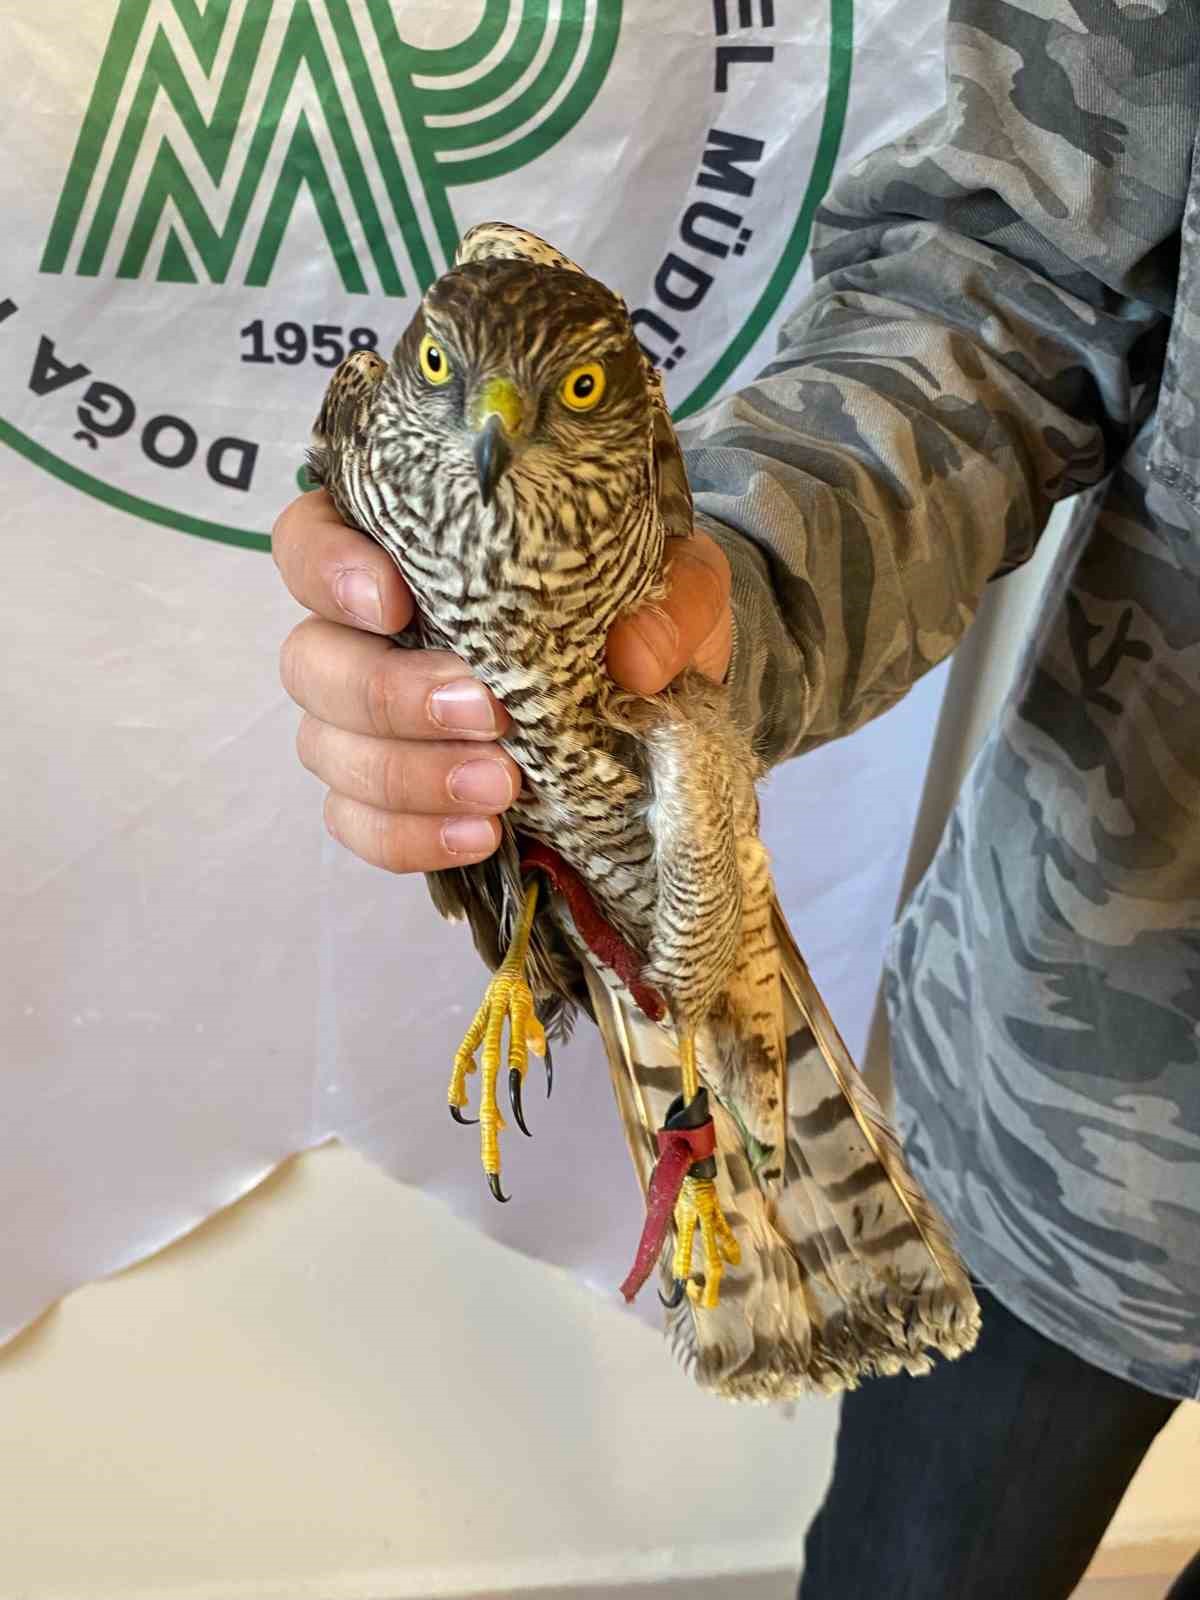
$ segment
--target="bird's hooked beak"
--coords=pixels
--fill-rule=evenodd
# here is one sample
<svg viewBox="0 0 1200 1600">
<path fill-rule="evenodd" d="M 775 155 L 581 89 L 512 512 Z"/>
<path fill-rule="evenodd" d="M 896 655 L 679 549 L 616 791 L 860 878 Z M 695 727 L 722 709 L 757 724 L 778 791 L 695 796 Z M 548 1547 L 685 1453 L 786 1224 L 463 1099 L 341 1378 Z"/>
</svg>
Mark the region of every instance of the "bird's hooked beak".
<svg viewBox="0 0 1200 1600">
<path fill-rule="evenodd" d="M 520 393 L 511 379 L 495 376 L 481 386 L 475 408 L 476 428 L 473 454 L 482 501 L 486 506 L 492 498 L 496 485 L 512 460 L 512 438 L 520 431 L 524 410 Z"/>
</svg>

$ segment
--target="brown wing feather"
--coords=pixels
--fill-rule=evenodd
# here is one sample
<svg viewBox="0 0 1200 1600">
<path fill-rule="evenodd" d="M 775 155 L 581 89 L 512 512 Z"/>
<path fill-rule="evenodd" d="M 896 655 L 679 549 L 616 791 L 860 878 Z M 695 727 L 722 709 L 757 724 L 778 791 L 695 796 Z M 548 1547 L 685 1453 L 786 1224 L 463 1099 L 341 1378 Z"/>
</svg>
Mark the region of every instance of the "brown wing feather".
<svg viewBox="0 0 1200 1600">
<path fill-rule="evenodd" d="M 647 357 L 645 361 L 648 386 L 652 397 L 654 415 L 653 434 L 654 467 L 659 511 L 668 537 L 690 538 L 694 531 L 692 497 L 680 448 L 667 405 L 660 375 Z"/>
<path fill-rule="evenodd" d="M 309 474 L 317 485 L 329 488 L 342 515 L 355 526 L 348 512 L 338 500 L 338 478 L 345 469 L 346 457 L 365 448 L 375 390 L 387 369 L 387 363 L 373 350 L 354 351 L 342 361 L 332 375 L 314 425 L 307 460 Z"/>
<path fill-rule="evenodd" d="M 491 260 L 520 260 L 581 274 L 584 270 L 550 243 L 535 233 L 504 222 L 493 221 L 475 225 L 462 236 L 455 257 L 455 265 Z"/>
</svg>

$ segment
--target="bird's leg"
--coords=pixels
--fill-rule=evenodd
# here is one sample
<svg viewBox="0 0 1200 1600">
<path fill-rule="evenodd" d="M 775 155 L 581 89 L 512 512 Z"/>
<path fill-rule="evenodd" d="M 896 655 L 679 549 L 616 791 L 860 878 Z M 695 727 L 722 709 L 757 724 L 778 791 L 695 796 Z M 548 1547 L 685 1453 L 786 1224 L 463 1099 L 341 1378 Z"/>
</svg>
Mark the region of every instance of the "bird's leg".
<svg viewBox="0 0 1200 1600">
<path fill-rule="evenodd" d="M 523 1132 L 529 1134 L 524 1122 L 521 1095 L 530 1050 L 545 1058 L 548 1044 L 542 1026 L 535 1013 L 532 992 L 524 976 L 539 887 L 535 879 L 528 887 L 509 950 L 489 984 L 482 1002 L 455 1057 L 448 1093 L 449 1110 L 456 1121 L 465 1122 L 460 1109 L 467 1105 L 466 1076 L 476 1071 L 475 1053 L 483 1046 L 479 1064 L 482 1068 L 479 1115 L 482 1164 L 495 1199 L 507 1200 L 500 1187 L 499 1131 L 505 1127 L 496 1099 L 496 1084 L 502 1061 L 503 1029 L 508 1022 L 508 1047 L 509 1089 L 514 1115 Z"/>
<path fill-rule="evenodd" d="M 710 1156 L 693 1163 L 683 1181 L 674 1212 L 676 1243 L 672 1268 L 676 1286 L 676 1295 L 671 1304 L 679 1304 L 685 1284 L 688 1297 L 703 1309 L 715 1309 L 719 1302 L 720 1283 L 726 1264 L 737 1265 L 740 1260 L 740 1247 L 720 1207 L 715 1184 L 716 1160 Z M 683 1082 L 683 1104 L 691 1106 L 700 1090 L 694 1035 L 690 1030 L 681 1030 L 679 1043 Z M 690 1277 L 696 1230 L 700 1231 L 703 1254 L 703 1287 Z"/>
<path fill-rule="evenodd" d="M 686 1285 L 687 1296 L 704 1310 L 718 1307 L 720 1283 L 726 1264 L 737 1265 L 740 1260 L 740 1247 L 720 1207 L 713 1178 L 689 1176 L 684 1181 L 675 1211 L 677 1240 L 672 1269 L 677 1285 Z M 704 1267 L 703 1287 L 690 1277 L 694 1241 L 697 1227 L 701 1233 Z"/>
</svg>

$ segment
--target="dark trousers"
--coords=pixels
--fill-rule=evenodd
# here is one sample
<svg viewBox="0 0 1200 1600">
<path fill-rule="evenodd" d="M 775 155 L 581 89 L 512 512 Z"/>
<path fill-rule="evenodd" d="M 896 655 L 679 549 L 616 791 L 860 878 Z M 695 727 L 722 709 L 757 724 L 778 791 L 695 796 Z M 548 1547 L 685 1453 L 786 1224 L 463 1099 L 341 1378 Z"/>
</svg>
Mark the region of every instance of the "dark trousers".
<svg viewBox="0 0 1200 1600">
<path fill-rule="evenodd" d="M 986 1291 L 979 1292 L 984 1328 L 975 1352 L 915 1380 L 904 1376 L 872 1380 L 843 1398 L 833 1477 L 824 1503 L 808 1531 L 799 1600 L 1069 1600 L 1142 1458 L 1177 1404 L 1104 1373 L 1024 1325 Z M 1167 1600 L 1200 1600 L 1200 1555 L 1178 1578 Z"/>
</svg>

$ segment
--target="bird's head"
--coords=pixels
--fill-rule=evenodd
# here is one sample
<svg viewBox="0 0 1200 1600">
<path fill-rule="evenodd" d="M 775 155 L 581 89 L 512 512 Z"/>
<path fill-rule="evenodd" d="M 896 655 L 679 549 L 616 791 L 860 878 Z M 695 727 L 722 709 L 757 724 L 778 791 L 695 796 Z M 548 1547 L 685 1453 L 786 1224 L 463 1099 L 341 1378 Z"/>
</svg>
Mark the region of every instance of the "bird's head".
<svg viewBox="0 0 1200 1600">
<path fill-rule="evenodd" d="M 471 472 L 484 505 L 512 493 L 519 501 L 550 492 L 560 497 L 566 483 L 585 494 L 590 484 L 616 490 L 626 472 L 645 468 L 653 419 L 642 356 L 624 303 L 601 284 L 583 274 L 522 261 L 491 260 L 467 264 L 448 272 L 433 285 L 394 353 L 393 371 L 408 421 L 439 441 L 439 465 Z"/>
</svg>

